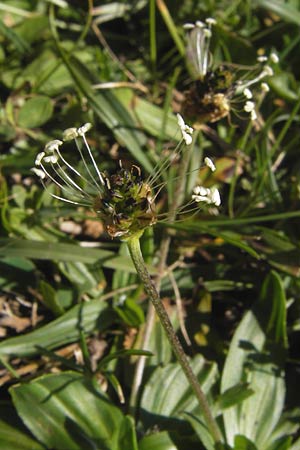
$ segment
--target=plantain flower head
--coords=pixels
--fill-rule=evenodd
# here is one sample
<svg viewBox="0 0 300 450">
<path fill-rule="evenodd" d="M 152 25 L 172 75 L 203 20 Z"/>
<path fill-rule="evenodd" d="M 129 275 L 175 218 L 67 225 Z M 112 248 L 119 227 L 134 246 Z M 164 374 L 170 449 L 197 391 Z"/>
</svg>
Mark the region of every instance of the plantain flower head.
<svg viewBox="0 0 300 450">
<path fill-rule="evenodd" d="M 156 215 L 154 209 L 152 190 L 149 184 L 142 180 L 140 167 L 133 165 L 129 171 L 122 167 L 121 161 L 119 169 L 116 173 L 109 175 L 99 170 L 85 135 L 92 125 L 88 123 L 79 128 L 69 128 L 63 132 L 63 140 L 54 140 L 47 143 L 43 151 L 37 155 L 35 162 L 35 168 L 32 169 L 47 189 L 46 182 L 52 182 L 59 189 L 59 194 L 50 192 L 51 197 L 79 206 L 91 207 L 104 222 L 108 234 L 112 237 L 128 237 L 132 234 L 156 222 Z M 73 166 L 65 157 L 61 148 L 66 141 L 73 141 L 81 159 L 81 169 Z"/>
<path fill-rule="evenodd" d="M 151 226 L 158 220 L 167 220 L 168 213 L 157 214 L 155 206 L 155 199 L 167 182 L 157 183 L 162 173 L 171 165 L 175 155 L 179 156 L 185 147 L 191 145 L 192 141 L 193 129 L 185 123 L 182 117 L 178 113 L 177 120 L 181 134 L 181 138 L 171 157 L 168 157 L 158 165 L 158 170 L 153 172 L 148 178 L 143 179 L 141 169 L 136 165 L 132 165 L 130 169 L 124 168 L 120 160 L 118 169 L 115 173 L 109 174 L 99 168 L 94 157 L 86 136 L 92 124 L 87 123 L 78 128 L 68 128 L 63 133 L 62 140 L 55 139 L 47 143 L 42 152 L 38 153 L 35 160 L 35 166 L 32 170 L 40 179 L 42 184 L 52 197 L 67 203 L 92 209 L 104 223 L 106 230 L 111 237 L 125 240 Z M 220 205 L 220 196 L 217 189 L 213 187 L 209 189 L 199 186 L 194 189 L 192 198 L 178 210 L 178 214 L 199 211 L 199 205 Z M 68 144 L 74 145 L 76 152 L 71 153 L 71 157 L 66 158 L 64 148 Z M 216 171 L 213 161 L 207 157 L 204 162 L 211 171 Z M 49 189 L 49 183 L 56 189 Z M 74 165 L 72 160 L 77 160 Z"/>
<path fill-rule="evenodd" d="M 250 87 L 273 75 L 273 70 L 271 65 L 279 63 L 279 56 L 273 51 L 269 57 L 262 55 L 257 58 L 257 63 L 252 68 L 235 65 L 224 62 L 218 65 L 214 65 L 212 55 L 210 51 L 210 44 L 213 32 L 213 27 L 217 25 L 216 20 L 212 18 L 207 18 L 204 22 L 198 21 L 194 24 L 189 23 L 184 25 L 187 35 L 187 41 L 186 54 L 194 80 L 186 92 L 182 107 L 182 113 L 194 121 L 194 126 L 200 125 L 206 122 L 215 122 L 229 115 L 232 110 L 237 115 L 241 115 L 245 112 L 250 115 L 251 120 L 256 120 L 257 117 L 254 99 L 251 104 L 248 100 L 253 99 L 253 93 Z M 267 92 L 266 88 L 266 82 L 261 86 L 262 92 Z M 254 107 L 249 106 L 253 103 Z"/>
</svg>

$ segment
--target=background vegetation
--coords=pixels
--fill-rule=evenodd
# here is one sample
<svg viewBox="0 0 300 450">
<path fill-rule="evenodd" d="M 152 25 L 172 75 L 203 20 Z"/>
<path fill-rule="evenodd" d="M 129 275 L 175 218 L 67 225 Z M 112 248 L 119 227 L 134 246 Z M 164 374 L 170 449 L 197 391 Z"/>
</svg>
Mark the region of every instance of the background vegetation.
<svg viewBox="0 0 300 450">
<path fill-rule="evenodd" d="M 130 404 L 133 376 L 146 318 L 148 303 L 123 243 L 108 238 L 100 221 L 89 211 L 69 206 L 50 197 L 30 170 L 47 141 L 60 138 L 64 129 L 90 122 L 94 125 L 88 137 L 101 170 L 114 171 L 120 158 L 125 165 L 138 164 L 146 177 L 174 147 L 179 137 L 175 115 L 190 81 L 186 63 L 183 24 L 212 16 L 217 20 L 212 45 L 214 60 L 253 65 L 258 51 L 276 51 L 281 59 L 269 84 L 270 90 L 260 108 L 258 120 L 253 123 L 232 115 L 213 124 L 205 124 L 197 135 L 186 181 L 186 200 L 195 183 L 217 184 L 222 196 L 222 206 L 211 215 L 204 212 L 174 223 L 160 222 L 143 236 L 143 252 L 154 276 L 160 261 L 160 243 L 166 230 L 172 237 L 167 270 L 162 280 L 161 294 L 227 441 L 223 448 L 270 450 L 300 449 L 299 428 L 299 283 L 300 267 L 299 224 L 300 166 L 299 157 L 299 40 L 300 13 L 298 1 L 176 1 L 90 2 L 59 0 L 7 0 L 0 3 L 0 61 L 1 65 L 0 170 L 1 237 L 0 242 L 1 333 L 0 358 L 1 410 L 0 447 L 4 449 L 74 449 L 157 450 L 214 448 L 196 404 L 158 322 L 152 330 L 142 387 L 137 403 Z M 178 167 L 176 160 L 164 175 L 170 204 Z M 210 176 L 206 169 L 194 170 L 202 164 L 203 155 L 213 157 L 218 170 Z M 161 193 L 160 208 L 167 208 L 166 194 Z M 70 146 L 68 156 L 75 164 L 77 157 Z M 185 327 L 192 345 L 183 339 Z"/>
</svg>

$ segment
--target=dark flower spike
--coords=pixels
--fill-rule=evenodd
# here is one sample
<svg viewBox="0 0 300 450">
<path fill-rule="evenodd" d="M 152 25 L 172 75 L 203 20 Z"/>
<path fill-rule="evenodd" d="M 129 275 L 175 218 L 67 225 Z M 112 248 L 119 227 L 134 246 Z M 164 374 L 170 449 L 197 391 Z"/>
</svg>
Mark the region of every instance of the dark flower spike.
<svg viewBox="0 0 300 450">
<path fill-rule="evenodd" d="M 43 185 L 47 190 L 47 182 L 51 182 L 60 190 L 59 194 L 50 192 L 51 196 L 59 200 L 76 205 L 93 209 L 105 225 L 107 231 L 112 238 L 119 237 L 126 239 L 152 225 L 157 221 L 157 215 L 155 209 L 155 199 L 165 185 L 164 181 L 154 186 L 164 170 L 166 170 L 173 160 L 169 157 L 159 164 L 156 171 L 148 179 L 143 180 L 140 167 L 133 165 L 130 170 L 123 168 L 122 163 L 119 163 L 120 167 L 116 173 L 109 175 L 99 170 L 86 137 L 86 132 L 91 128 L 91 124 L 87 123 L 79 128 L 69 128 L 63 132 L 63 141 L 55 140 L 48 142 L 43 151 L 38 154 L 35 161 L 35 166 L 32 170 L 41 180 Z M 218 192 L 216 188 L 209 189 L 196 187 L 190 201 L 186 206 L 201 202 L 205 204 L 218 206 L 220 204 Z M 83 170 L 76 168 L 65 158 L 60 149 L 64 142 L 74 141 L 82 163 Z M 181 132 L 182 138 L 173 153 L 179 155 L 186 145 L 191 145 L 193 129 L 186 125 L 182 117 L 177 115 L 178 123 Z M 211 170 L 215 170 L 214 164 L 209 158 L 205 158 L 205 163 Z"/>
<path fill-rule="evenodd" d="M 280 61 L 276 53 L 271 53 L 269 57 L 261 56 L 257 57 L 257 64 L 251 68 L 227 63 L 225 62 L 216 66 L 213 65 L 213 59 L 209 48 L 212 35 L 212 26 L 216 25 L 215 19 L 211 18 L 207 18 L 204 22 L 198 21 L 194 24 L 189 23 L 184 25 L 184 29 L 187 30 L 187 45 L 186 50 L 187 58 L 191 65 L 195 80 L 191 85 L 189 90 L 185 92 L 185 99 L 182 106 L 183 114 L 192 119 L 195 127 L 206 122 L 215 122 L 229 115 L 231 111 L 238 115 L 246 111 L 250 116 L 251 120 L 256 120 L 257 116 L 254 98 L 250 86 L 257 84 L 265 78 L 273 75 L 273 70 L 269 64 L 276 64 Z M 261 86 L 262 92 L 268 92 L 268 86 L 264 82 Z"/>
</svg>

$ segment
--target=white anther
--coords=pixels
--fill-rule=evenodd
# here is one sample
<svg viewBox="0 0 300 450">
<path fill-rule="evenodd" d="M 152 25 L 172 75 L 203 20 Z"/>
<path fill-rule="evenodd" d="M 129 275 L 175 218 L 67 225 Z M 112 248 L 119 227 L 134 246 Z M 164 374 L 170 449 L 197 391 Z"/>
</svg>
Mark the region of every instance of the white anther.
<svg viewBox="0 0 300 450">
<path fill-rule="evenodd" d="M 247 101 L 244 106 L 244 110 L 247 112 L 249 112 L 249 113 L 253 111 L 255 107 L 255 103 L 251 101 Z"/>
<path fill-rule="evenodd" d="M 251 99 L 253 96 L 252 92 L 249 88 L 245 88 L 243 92 L 244 95 L 247 99 Z"/>
<path fill-rule="evenodd" d="M 33 167 L 35 168 L 31 168 L 31 171 L 35 173 L 35 175 L 37 175 L 40 179 L 44 179 L 46 176 L 45 172 L 43 170 Z"/>
<path fill-rule="evenodd" d="M 205 157 L 204 160 L 205 165 L 213 172 L 216 170 L 215 164 L 213 162 L 209 157 Z"/>
<path fill-rule="evenodd" d="M 86 134 L 85 133 L 91 129 L 92 125 L 91 123 L 87 123 L 83 125 L 79 128 L 78 127 L 77 133 L 78 131 L 78 135 L 82 136 Z"/>
<path fill-rule="evenodd" d="M 205 37 L 210 38 L 211 38 L 212 34 L 211 30 L 207 28 L 206 27 L 203 31 L 203 32 L 205 36 Z"/>
<path fill-rule="evenodd" d="M 205 27 L 205 23 L 204 23 L 201 21 L 196 21 L 195 23 L 196 27 L 200 28 L 204 28 Z"/>
<path fill-rule="evenodd" d="M 251 120 L 254 121 L 257 119 L 257 115 L 255 109 L 253 109 L 250 114 Z"/>
<path fill-rule="evenodd" d="M 194 187 L 193 192 L 194 194 L 202 196 L 206 196 L 210 193 L 210 189 L 203 186 L 202 186 L 199 185 Z"/>
<path fill-rule="evenodd" d="M 268 84 L 264 82 L 262 84 L 261 82 L 261 87 L 262 91 L 266 93 L 269 92 L 270 89 Z"/>
<path fill-rule="evenodd" d="M 177 114 L 177 120 L 178 126 L 179 126 L 181 130 L 185 130 L 185 124 L 184 120 L 180 114 L 178 112 Z"/>
<path fill-rule="evenodd" d="M 41 165 L 41 163 L 45 155 L 45 152 L 40 152 L 36 157 L 35 161 L 35 165 L 37 166 Z"/>
<path fill-rule="evenodd" d="M 63 140 L 66 141 L 72 140 L 78 137 L 78 134 L 77 129 L 73 127 L 74 128 L 69 128 L 65 130 L 64 129 L 63 136 Z"/>
<path fill-rule="evenodd" d="M 54 154 L 52 155 L 46 156 L 44 157 L 44 161 L 47 163 L 56 164 L 58 160 L 58 155 Z"/>
<path fill-rule="evenodd" d="M 274 62 L 272 63 L 277 64 L 279 62 L 279 58 L 277 54 L 273 52 L 270 54 L 270 58 L 271 62 Z"/>
<path fill-rule="evenodd" d="M 195 25 L 191 23 L 186 23 L 183 25 L 183 29 L 187 30 L 191 30 L 191 29 L 195 28 Z"/>
<path fill-rule="evenodd" d="M 193 139 L 192 140 L 192 136 L 184 131 L 182 131 L 182 136 L 186 144 L 186 145 L 190 145 L 191 144 Z"/>
<path fill-rule="evenodd" d="M 264 74 L 264 76 L 273 76 L 274 72 L 273 70 L 270 66 L 266 65 L 263 70 L 262 74 Z"/>
<path fill-rule="evenodd" d="M 49 142 L 45 145 L 45 152 L 51 152 L 58 151 L 59 145 L 60 147 L 63 143 L 62 141 L 58 140 L 53 140 Z"/>
<path fill-rule="evenodd" d="M 211 190 L 211 203 L 215 205 L 216 206 L 220 206 L 221 202 L 220 194 L 218 189 L 216 187 L 212 187 Z"/>
<path fill-rule="evenodd" d="M 216 206 L 220 206 L 221 202 L 220 194 L 217 188 L 216 187 L 212 187 L 211 189 L 203 187 L 204 186 L 197 186 L 193 189 L 193 193 L 192 198 L 196 203 L 203 202 L 208 204 L 212 204 Z"/>
<path fill-rule="evenodd" d="M 210 26 L 218 24 L 217 23 L 217 21 L 213 18 L 206 18 L 205 22 Z"/>
<path fill-rule="evenodd" d="M 264 55 L 262 56 L 258 56 L 257 59 L 258 62 L 265 62 L 269 59 Z"/>
</svg>

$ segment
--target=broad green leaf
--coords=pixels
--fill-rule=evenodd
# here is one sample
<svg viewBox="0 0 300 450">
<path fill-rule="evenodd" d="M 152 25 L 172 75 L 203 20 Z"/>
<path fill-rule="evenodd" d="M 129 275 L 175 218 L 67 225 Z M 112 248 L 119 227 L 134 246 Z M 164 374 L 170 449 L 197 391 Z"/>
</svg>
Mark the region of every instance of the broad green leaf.
<svg viewBox="0 0 300 450">
<path fill-rule="evenodd" d="M 105 284 L 104 276 L 100 264 L 90 264 L 88 265 L 81 262 L 63 262 L 61 261 L 57 264 L 60 270 L 70 282 L 73 286 L 77 288 L 79 294 L 88 292 L 92 296 L 98 296 L 104 290 L 99 287 Z"/>
<path fill-rule="evenodd" d="M 107 304 L 99 299 L 77 305 L 57 319 L 35 330 L 24 335 L 6 339 L 0 343 L 0 357 L 6 356 L 10 357 L 17 356 L 22 357 L 32 355 L 39 353 L 38 346 L 48 349 L 53 349 L 75 341 L 79 340 L 79 334 L 81 329 L 87 334 L 91 333 L 95 328 L 99 332 L 107 328 L 115 318 L 113 311 L 107 308 Z"/>
<path fill-rule="evenodd" d="M 271 88 L 282 98 L 288 101 L 297 101 L 298 99 L 298 95 L 296 89 L 293 89 L 293 84 L 294 80 L 291 74 L 289 73 L 281 73 L 271 78 L 269 82 Z"/>
<path fill-rule="evenodd" d="M 250 389 L 254 391 L 253 395 L 244 401 L 241 405 L 237 405 L 225 410 L 223 415 L 228 444 L 233 445 L 235 436 L 242 435 L 251 440 L 260 450 L 264 449 L 282 413 L 285 394 L 285 386 L 283 374 L 283 363 L 287 344 L 286 335 L 286 301 L 282 284 L 280 278 L 275 272 L 271 272 L 266 278 L 261 290 L 260 298 L 251 311 L 247 312 L 237 329 L 232 340 L 222 375 L 221 389 L 223 393 L 242 382 L 247 382 Z"/>
<path fill-rule="evenodd" d="M 272 434 L 269 440 L 270 444 L 270 448 L 274 448 L 272 446 L 283 440 L 288 436 L 296 435 L 300 428 L 300 408 L 296 408 L 293 410 L 289 410 L 284 412 L 281 417 L 279 422 Z M 266 449 L 269 450 L 269 445 Z"/>
<path fill-rule="evenodd" d="M 120 410 L 111 403 L 107 397 L 98 390 L 96 391 L 91 381 L 78 374 L 71 372 L 66 372 L 61 374 L 47 375 L 28 383 L 15 386 L 10 389 L 14 404 L 20 417 L 36 438 L 49 448 L 74 450 L 91 449 L 108 450 L 112 449 L 125 450 L 120 445 L 119 439 L 120 427 L 122 428 L 123 416 Z M 124 435 L 128 434 L 123 426 Z"/>
<path fill-rule="evenodd" d="M 273 1 L 265 0 L 256 0 L 256 4 L 267 9 L 267 10 L 271 11 L 279 16 L 288 22 L 291 22 L 300 25 L 300 13 L 298 9 L 294 7 L 292 2 L 288 2 L 281 0 L 271 0 Z"/>
<path fill-rule="evenodd" d="M 300 450 L 300 439 L 299 437 L 290 448 L 289 450 Z"/>
<path fill-rule="evenodd" d="M 167 338 L 164 330 L 159 320 L 156 318 L 150 338 L 147 350 L 151 351 L 154 356 L 147 358 L 146 365 L 150 366 L 155 367 L 159 365 L 167 365 L 172 359 L 172 350 L 169 342 Z M 173 311 L 170 315 L 171 322 L 175 330 L 177 330 L 179 325 L 177 312 Z"/>
<path fill-rule="evenodd" d="M 215 450 L 214 441 L 206 425 L 203 420 L 203 418 L 198 415 L 190 414 L 191 413 L 186 413 L 186 417 L 189 422 L 192 426 L 206 450 Z M 222 447 L 219 447 L 218 450 L 223 450 Z"/>
<path fill-rule="evenodd" d="M 234 444 L 234 449 L 232 450 L 258 450 L 256 446 L 248 439 L 244 436 L 240 435 L 238 435 L 235 437 Z"/>
<path fill-rule="evenodd" d="M 165 432 L 159 432 L 151 434 L 148 435 L 143 438 L 139 443 L 138 449 L 141 450 L 179 450 L 178 449 L 172 441 L 168 433 L 164 431 Z"/>
<path fill-rule="evenodd" d="M 170 426 L 173 430 L 175 425 L 180 428 L 185 426 L 185 421 L 189 419 L 189 413 L 200 414 L 198 403 L 186 379 L 181 367 L 178 363 L 172 363 L 162 367 L 158 367 L 151 376 L 144 389 L 141 400 L 142 419 L 146 427 L 154 426 L 160 419 L 164 418 L 165 427 Z M 206 363 L 203 357 L 198 355 L 190 361 L 192 368 L 198 379 L 204 393 L 208 394 L 217 377 L 217 369 L 216 365 Z M 212 442 L 208 432 L 204 424 L 200 437 L 205 444 L 207 441 Z M 213 447 L 206 446 L 207 449 L 213 450 Z M 181 425 L 179 420 L 177 419 L 181 419 Z"/>
<path fill-rule="evenodd" d="M 133 418 L 129 416 L 124 416 L 123 421 L 122 420 L 121 425 L 118 429 L 118 433 L 117 448 L 121 450 L 129 449 L 132 450 L 139 450 L 138 447 L 137 438 L 135 428 L 135 424 Z"/>
<path fill-rule="evenodd" d="M 127 297 L 120 306 L 115 306 L 114 308 L 117 313 L 127 326 L 138 328 L 145 320 L 143 309 L 137 303 L 137 302 L 132 299 Z"/>
<path fill-rule="evenodd" d="M 242 402 L 247 398 L 251 396 L 254 393 L 253 390 L 248 388 L 248 384 L 246 383 L 241 383 L 237 385 L 230 388 L 223 393 L 218 400 L 218 404 L 221 410 L 222 409 L 226 409 L 232 406 Z"/>
<path fill-rule="evenodd" d="M 8 424 L 1 420 L 0 421 L 0 448 L 4 450 L 43 450 L 45 447 L 33 439 L 28 435 L 14 427 Z"/>
<path fill-rule="evenodd" d="M 165 118 L 165 111 L 161 108 L 138 96 L 131 90 L 127 89 L 118 89 L 115 94 L 120 101 L 124 106 L 127 109 L 131 112 L 132 116 L 135 121 L 136 125 L 142 124 L 144 129 L 152 135 L 161 138 L 165 138 L 177 140 L 181 140 L 181 134 L 180 134 L 176 116 L 170 112 L 169 112 Z M 164 123 L 164 129 L 162 127 Z"/>
<path fill-rule="evenodd" d="M 291 450 L 292 448 L 291 444 L 292 442 L 292 438 L 290 437 L 283 437 L 276 440 L 269 446 L 268 446 L 266 450 Z"/>
<path fill-rule="evenodd" d="M 64 309 L 61 306 L 58 300 L 56 291 L 55 290 L 50 284 L 42 280 L 41 280 L 39 284 L 39 289 L 43 298 L 43 301 L 48 308 L 56 315 L 54 316 L 59 316 L 64 313 Z"/>
<path fill-rule="evenodd" d="M 29 51 L 29 46 L 27 41 L 21 37 L 10 27 L 6 26 L 4 22 L 0 19 L 0 31 L 1 35 L 13 43 L 13 44 L 18 51 L 19 52 L 23 54 Z"/>
<path fill-rule="evenodd" d="M 144 389 L 141 401 L 141 408 L 149 413 L 153 414 L 162 415 L 168 417 L 175 417 L 179 415 L 184 411 L 192 411 L 198 407 L 197 399 L 194 396 L 182 370 L 178 363 L 172 363 L 162 367 L 158 367 L 154 372 L 150 378 Z M 216 365 L 207 363 L 199 354 L 189 362 L 198 378 L 204 392 L 208 393 L 216 379 L 217 371 Z"/>
<path fill-rule="evenodd" d="M 46 123 L 51 117 L 53 113 L 53 104 L 49 97 L 43 96 L 36 96 L 26 101 L 19 111 L 17 121 L 18 125 L 22 128 L 35 128 L 40 126 Z"/>
<path fill-rule="evenodd" d="M 26 18 L 26 20 L 22 21 L 15 29 L 19 37 L 24 39 L 29 44 L 33 42 L 41 40 L 42 35 L 46 33 L 44 32 L 49 28 L 48 23 L 48 19 L 46 15 L 38 14 L 38 15 L 31 17 Z"/>
<path fill-rule="evenodd" d="M 122 256 L 120 257 L 116 256 L 111 250 L 85 248 L 75 244 L 70 244 L 54 242 L 47 242 L 24 240 L 20 239 L 0 238 L 0 257 L 19 257 L 35 259 L 65 261 L 74 262 L 74 261 L 92 264 L 96 262 L 108 268 L 121 268 L 135 273 L 132 262 L 129 257 Z"/>
</svg>

